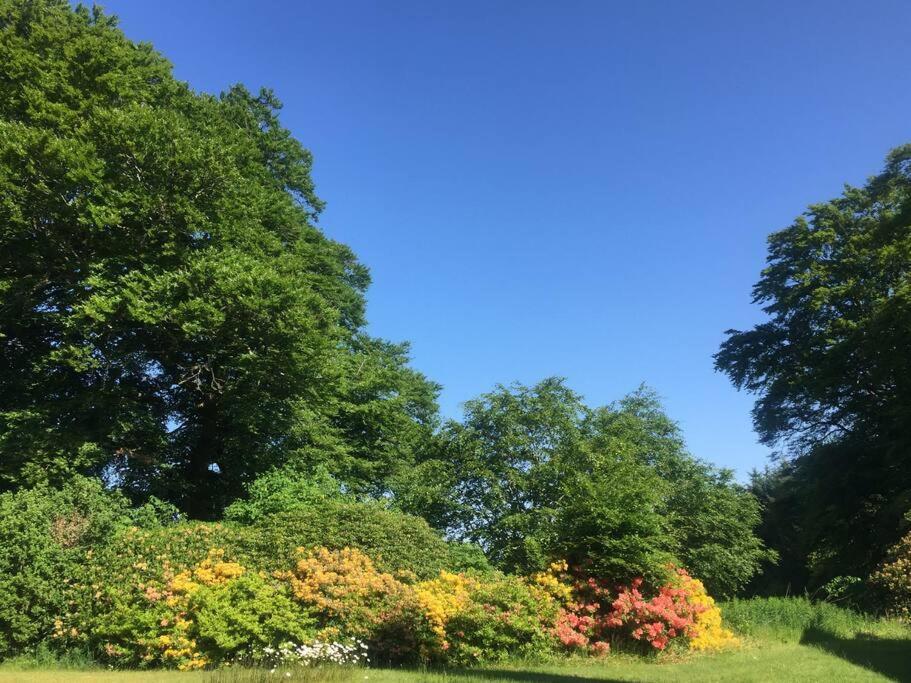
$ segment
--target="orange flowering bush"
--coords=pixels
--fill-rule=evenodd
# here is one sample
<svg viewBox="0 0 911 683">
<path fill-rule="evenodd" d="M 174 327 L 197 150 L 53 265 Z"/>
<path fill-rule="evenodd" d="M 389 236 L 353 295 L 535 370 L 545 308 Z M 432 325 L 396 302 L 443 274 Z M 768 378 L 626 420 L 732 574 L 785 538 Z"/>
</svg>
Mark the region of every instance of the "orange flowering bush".
<svg viewBox="0 0 911 683">
<path fill-rule="evenodd" d="M 421 606 L 414 588 L 391 574 L 379 571 L 368 556 L 356 549 L 329 550 L 325 548 L 307 550 L 300 548 L 298 560 L 292 570 L 275 572 L 275 576 L 288 583 L 295 600 L 315 618 L 319 626 L 318 638 L 328 640 L 341 637 L 362 639 L 367 642 L 374 657 L 394 661 L 418 658 L 432 647 L 433 633 L 431 624 Z"/>
</svg>

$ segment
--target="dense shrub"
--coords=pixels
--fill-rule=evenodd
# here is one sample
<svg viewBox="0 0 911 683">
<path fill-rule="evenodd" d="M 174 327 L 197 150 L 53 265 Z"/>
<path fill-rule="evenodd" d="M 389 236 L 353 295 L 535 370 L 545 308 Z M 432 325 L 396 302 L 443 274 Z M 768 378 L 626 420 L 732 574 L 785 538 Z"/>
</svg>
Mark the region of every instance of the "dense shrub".
<svg viewBox="0 0 911 683">
<path fill-rule="evenodd" d="M 443 572 L 435 579 L 419 584 L 416 588 L 419 600 L 437 637 L 433 654 L 446 662 L 464 665 L 503 660 L 509 657 L 543 657 L 554 649 L 552 629 L 559 607 L 553 597 L 521 578 L 500 574 L 487 576 L 482 578 Z"/>
<path fill-rule="evenodd" d="M 449 544 L 421 518 L 388 509 L 376 502 L 361 503 L 348 500 L 324 500 L 321 504 L 264 517 L 253 528 L 250 544 L 260 566 L 273 568 L 288 567 L 295 560 L 297 548 L 323 546 L 331 549 L 356 548 L 370 556 L 381 570 L 391 572 L 412 572 L 417 578 L 430 578 L 437 575 L 441 569 L 484 568 L 486 564 L 481 553 L 470 546 Z"/>
<path fill-rule="evenodd" d="M 911 623 L 911 531 L 889 550 L 885 559 L 877 570 L 871 577 L 872 584 L 881 591 L 886 606 L 889 612 L 904 621 Z"/>
<path fill-rule="evenodd" d="M 311 550 L 299 549 L 301 555 L 290 571 L 277 572 L 276 576 L 288 583 L 294 598 L 305 610 L 316 618 L 319 628 L 316 636 L 322 640 L 353 639 L 366 642 L 375 658 L 391 661 L 414 660 L 427 650 L 425 644 L 431 637 L 429 624 L 412 587 L 388 573 L 380 571 L 368 556 L 356 549 L 329 550 L 324 547 Z"/>
<path fill-rule="evenodd" d="M 343 496 L 339 482 L 323 469 L 318 469 L 314 472 L 306 473 L 291 469 L 285 468 L 273 470 L 257 478 L 247 488 L 245 498 L 234 502 L 226 508 L 224 516 L 226 520 L 249 524 L 278 513 L 300 510 L 319 506 L 329 500 L 340 500 Z"/>
<path fill-rule="evenodd" d="M 565 648 L 599 654 L 607 653 L 611 641 L 637 641 L 657 650 L 665 650 L 671 643 L 699 650 L 718 649 L 738 644 L 736 638 L 722 626 L 720 611 L 701 583 L 682 569 L 668 572 L 669 580 L 657 586 L 648 596 L 642 578 L 636 578 L 629 585 L 612 587 L 606 582 L 581 573 L 567 574 L 565 564 L 555 563 L 550 572 L 537 575 L 534 580 L 552 594 L 562 598 L 563 606 L 553 631 Z"/>
<path fill-rule="evenodd" d="M 43 485 L 0 495 L 0 658 L 36 645 L 52 633 L 55 619 L 65 611 L 71 598 L 72 584 L 80 574 L 88 556 L 99 551 L 117 531 L 137 522 L 148 525 L 159 525 L 163 518 L 173 517 L 173 508 L 156 504 L 132 510 L 123 495 L 106 490 L 98 481 L 75 476 L 60 490 Z"/>
<path fill-rule="evenodd" d="M 86 645 L 99 659 L 120 667 L 168 666 L 187 670 L 220 663 L 291 640 L 305 640 L 315 635 L 314 620 L 295 604 L 285 583 L 265 574 L 249 570 L 239 563 L 227 560 L 222 549 L 211 549 L 202 561 L 189 569 L 177 570 L 165 559 L 155 567 L 142 562 L 133 563 L 133 576 L 101 576 L 97 565 L 93 583 L 81 585 L 83 600 L 78 609 L 59 621 L 54 636 L 63 643 Z"/>
</svg>

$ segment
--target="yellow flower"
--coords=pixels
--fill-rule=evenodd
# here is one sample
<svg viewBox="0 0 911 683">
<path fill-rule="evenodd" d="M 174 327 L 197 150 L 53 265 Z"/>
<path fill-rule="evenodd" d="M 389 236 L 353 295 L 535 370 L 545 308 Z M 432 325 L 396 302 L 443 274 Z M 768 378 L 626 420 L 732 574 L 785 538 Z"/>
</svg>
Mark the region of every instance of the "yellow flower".
<svg viewBox="0 0 911 683">
<path fill-rule="evenodd" d="M 424 612 L 430 624 L 433 631 L 440 639 L 439 645 L 443 648 L 447 648 L 446 633 L 446 625 L 450 619 L 471 602 L 471 592 L 477 588 L 479 584 L 477 580 L 462 574 L 451 573 L 443 570 L 437 578 L 420 583 L 415 588 L 418 603 Z"/>
</svg>

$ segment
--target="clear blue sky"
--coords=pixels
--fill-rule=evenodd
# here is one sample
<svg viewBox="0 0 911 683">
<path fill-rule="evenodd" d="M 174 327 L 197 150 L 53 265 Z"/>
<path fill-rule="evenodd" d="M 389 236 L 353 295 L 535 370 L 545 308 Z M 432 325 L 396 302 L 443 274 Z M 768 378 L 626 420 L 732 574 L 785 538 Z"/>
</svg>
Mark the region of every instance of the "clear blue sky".
<svg viewBox="0 0 911 683">
<path fill-rule="evenodd" d="M 330 236 L 350 245 L 373 273 L 368 312 L 373 334 L 413 343 L 414 366 L 443 384 L 443 413 L 458 417 L 460 403 L 498 384 L 562 375 L 593 404 L 608 403 L 646 381 L 661 394 L 695 454 L 744 474 L 765 464 L 768 451 L 756 443 L 750 420 L 751 396 L 737 393 L 711 363 L 726 328 L 748 327 L 761 318 L 749 295 L 764 261 L 766 234 L 787 225 L 809 203 L 838 195 L 844 182 L 859 183 L 878 170 L 888 149 L 911 139 L 911 4 L 905 0 L 854 2 L 553 2 L 437 0 L 356 2 L 112 1 L 104 3 L 132 39 L 150 41 L 175 64 L 176 75 L 201 91 L 219 92 L 234 82 L 272 87 L 285 104 L 282 121 L 314 152 L 317 191 L 329 203 L 320 224 Z"/>
</svg>

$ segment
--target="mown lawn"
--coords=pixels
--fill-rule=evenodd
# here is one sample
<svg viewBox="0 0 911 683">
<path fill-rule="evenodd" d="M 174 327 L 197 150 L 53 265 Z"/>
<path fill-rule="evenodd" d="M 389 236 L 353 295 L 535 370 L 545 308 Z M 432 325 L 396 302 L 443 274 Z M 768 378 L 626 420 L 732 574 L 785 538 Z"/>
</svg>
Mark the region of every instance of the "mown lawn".
<svg viewBox="0 0 911 683">
<path fill-rule="evenodd" d="M 710 655 L 692 655 L 679 660 L 650 661 L 617 655 L 600 661 L 580 660 L 554 665 L 528 665 L 494 666 L 471 670 L 442 672 L 370 669 L 323 668 L 309 671 L 296 671 L 289 677 L 283 672 L 225 670 L 221 671 L 184 673 L 159 671 L 137 672 L 39 670 L 29 671 L 0 670 L 0 683 L 48 683 L 59 681 L 78 683 L 124 681 L 128 683 L 264 683 L 268 681 L 327 681 L 331 683 L 386 683 L 397 681 L 408 683 L 479 683 L 487 681 L 529 681 L 535 683 L 575 683 L 585 681 L 654 681 L 658 682 L 717 681 L 820 681 L 827 683 L 877 681 L 911 681 L 911 641 L 902 639 L 857 638 L 841 640 L 823 636 L 814 642 L 812 638 L 802 643 L 762 643 L 750 645 L 736 651 Z"/>
</svg>

